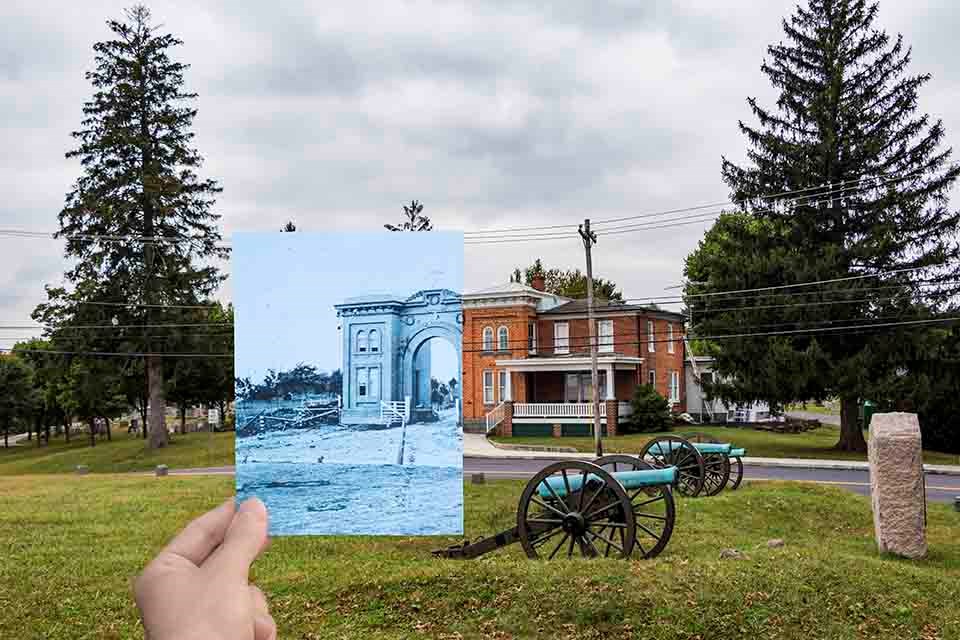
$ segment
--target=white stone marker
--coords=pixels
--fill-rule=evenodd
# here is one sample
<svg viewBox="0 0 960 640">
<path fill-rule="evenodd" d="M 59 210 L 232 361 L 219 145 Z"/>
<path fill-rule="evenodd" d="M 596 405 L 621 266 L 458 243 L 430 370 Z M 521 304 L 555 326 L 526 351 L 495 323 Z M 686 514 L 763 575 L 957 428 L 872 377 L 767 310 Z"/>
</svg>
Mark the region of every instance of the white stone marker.
<svg viewBox="0 0 960 640">
<path fill-rule="evenodd" d="M 872 506 L 876 538 L 879 550 L 914 559 L 924 557 L 927 552 L 925 533 L 925 499 L 923 475 L 921 437 L 917 414 L 897 412 L 874 414 L 871 420 L 868 451 Z"/>
</svg>

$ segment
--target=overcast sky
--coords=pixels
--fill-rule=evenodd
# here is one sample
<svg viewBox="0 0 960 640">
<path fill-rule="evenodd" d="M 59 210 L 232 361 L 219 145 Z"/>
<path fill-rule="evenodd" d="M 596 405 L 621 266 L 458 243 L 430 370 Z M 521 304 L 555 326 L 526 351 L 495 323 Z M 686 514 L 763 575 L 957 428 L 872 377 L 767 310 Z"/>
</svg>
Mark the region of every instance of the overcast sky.
<svg viewBox="0 0 960 640">
<path fill-rule="evenodd" d="M 528 0 L 472 0 L 463 3 L 369 1 L 293 3 L 160 0 L 150 3 L 155 19 L 186 42 L 173 55 L 192 65 L 186 78 L 188 88 L 199 93 L 196 143 L 206 161 L 204 175 L 218 179 L 225 189 L 217 204 L 226 237 L 238 230 L 276 230 L 290 218 L 302 229 L 375 229 L 400 217 L 403 203 L 418 198 L 439 228 L 473 230 L 606 219 L 724 200 L 729 194 L 720 179 L 721 155 L 741 161 L 745 149 L 736 121 L 750 118 L 745 99 L 755 95 L 769 105 L 772 92 L 759 68 L 767 45 L 781 39 L 780 20 L 795 6 L 791 0 L 594 0 L 533 3 Z M 119 17 L 126 3 L 101 0 L 59 2 L 4 0 L 0 5 L 0 174 L 2 227 L 53 232 L 66 189 L 79 174 L 79 163 L 63 159 L 91 88 L 83 76 L 93 65 L 92 43 L 108 36 L 105 19 Z M 881 25 L 914 47 L 913 71 L 934 75 L 920 96 L 920 108 L 945 121 L 949 146 L 960 140 L 960 67 L 955 63 L 960 14 L 951 0 L 881 0 Z M 683 257 L 695 248 L 705 224 L 609 237 L 596 246 L 595 271 L 616 281 L 628 297 L 651 296 L 680 281 Z M 0 323 L 24 322 L 43 295 L 43 284 L 58 282 L 64 266 L 58 241 L 0 238 Z M 574 239 L 467 247 L 465 284 L 468 290 L 506 281 L 512 268 L 542 257 L 548 266 L 583 267 L 582 247 Z M 0 346 L 10 346 L 13 333 L 0 335 Z"/>
</svg>

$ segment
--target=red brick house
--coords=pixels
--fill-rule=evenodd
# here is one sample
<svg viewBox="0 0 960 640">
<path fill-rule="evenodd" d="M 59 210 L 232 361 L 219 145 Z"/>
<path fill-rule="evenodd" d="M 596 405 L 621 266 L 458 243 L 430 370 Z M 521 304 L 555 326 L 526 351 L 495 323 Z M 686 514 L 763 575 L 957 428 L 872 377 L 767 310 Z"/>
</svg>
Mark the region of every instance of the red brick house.
<svg viewBox="0 0 960 640">
<path fill-rule="evenodd" d="M 463 357 L 463 412 L 465 428 L 482 431 L 496 431 L 504 435 L 587 435 L 592 432 L 593 415 L 589 349 L 589 329 L 585 300 L 573 300 L 545 292 L 539 280 L 534 287 L 513 283 L 463 295 L 464 330 Z M 602 427 L 605 433 L 616 434 L 618 419 L 630 411 L 629 401 L 637 384 L 652 382 L 660 394 L 671 400 L 675 412 L 686 411 L 683 337 L 684 315 L 650 307 L 598 300 L 595 307 Z"/>
</svg>

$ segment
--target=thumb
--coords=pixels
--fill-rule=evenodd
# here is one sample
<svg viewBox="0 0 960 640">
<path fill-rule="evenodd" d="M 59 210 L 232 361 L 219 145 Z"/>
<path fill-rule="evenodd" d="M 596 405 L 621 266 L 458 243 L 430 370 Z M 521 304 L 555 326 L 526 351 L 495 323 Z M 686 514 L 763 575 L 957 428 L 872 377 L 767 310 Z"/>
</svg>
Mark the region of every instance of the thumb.
<svg viewBox="0 0 960 640">
<path fill-rule="evenodd" d="M 265 505 L 255 497 L 243 502 L 237 511 L 225 535 L 223 542 L 204 564 L 204 568 L 210 568 L 215 572 L 246 580 L 251 565 L 267 544 L 268 517 Z"/>
</svg>

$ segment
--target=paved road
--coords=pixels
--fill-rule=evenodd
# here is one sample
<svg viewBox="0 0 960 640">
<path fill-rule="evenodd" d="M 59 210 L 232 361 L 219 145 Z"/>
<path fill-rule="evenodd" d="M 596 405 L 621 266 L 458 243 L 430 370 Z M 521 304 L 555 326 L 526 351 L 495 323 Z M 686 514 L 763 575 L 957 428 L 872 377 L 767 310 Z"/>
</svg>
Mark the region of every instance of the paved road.
<svg viewBox="0 0 960 640">
<path fill-rule="evenodd" d="M 867 471 L 851 470 L 831 470 L 761 467 L 752 467 L 745 465 L 744 476 L 746 480 L 757 481 L 782 480 L 803 481 L 836 486 L 863 495 L 869 495 L 869 475 Z M 468 474 L 481 472 L 491 478 L 528 478 L 548 464 L 557 461 L 552 459 L 512 459 L 464 458 L 464 473 Z M 926 478 L 927 498 L 933 502 L 953 502 L 956 496 L 960 496 L 960 477 L 929 473 Z M 200 469 L 171 470 L 170 475 L 232 475 L 235 470 L 232 466 Z"/>
<path fill-rule="evenodd" d="M 790 417 L 806 420 L 819 420 L 822 424 L 826 424 L 840 426 L 841 422 L 841 415 L 826 414 L 808 411 L 789 411 L 786 415 Z"/>
</svg>

